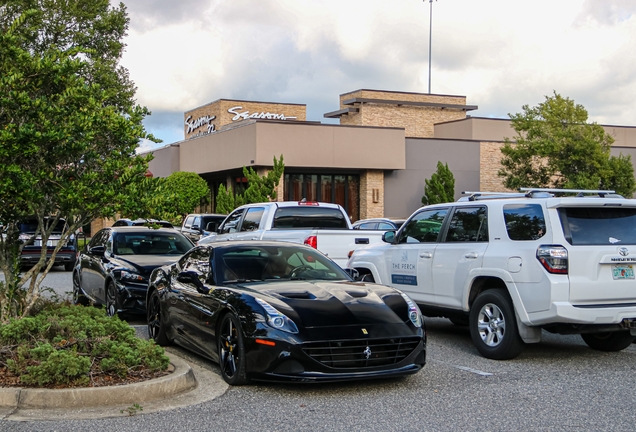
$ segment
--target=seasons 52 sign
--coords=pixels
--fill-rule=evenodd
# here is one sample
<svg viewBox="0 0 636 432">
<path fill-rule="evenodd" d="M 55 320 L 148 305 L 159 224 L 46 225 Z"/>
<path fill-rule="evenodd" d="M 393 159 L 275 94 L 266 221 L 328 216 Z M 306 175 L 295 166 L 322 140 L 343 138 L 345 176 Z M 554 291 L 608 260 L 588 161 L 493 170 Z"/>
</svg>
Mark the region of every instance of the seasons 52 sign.
<svg viewBox="0 0 636 432">
<path fill-rule="evenodd" d="M 215 126 L 212 122 L 217 116 L 210 116 L 206 115 L 200 117 L 195 120 L 192 120 L 192 116 L 188 116 L 185 121 L 186 129 L 186 134 L 192 133 L 202 127 L 206 125 L 206 130 L 197 132 L 194 136 L 198 136 L 208 134 L 215 131 Z"/>
<path fill-rule="evenodd" d="M 292 116 L 287 116 L 283 114 L 279 113 L 261 112 L 256 112 L 250 113 L 250 111 L 240 111 L 244 108 L 241 106 L 238 106 L 228 109 L 228 113 L 234 114 L 231 121 L 237 121 L 247 119 L 271 119 L 284 120 L 295 119 L 298 117 Z"/>
</svg>

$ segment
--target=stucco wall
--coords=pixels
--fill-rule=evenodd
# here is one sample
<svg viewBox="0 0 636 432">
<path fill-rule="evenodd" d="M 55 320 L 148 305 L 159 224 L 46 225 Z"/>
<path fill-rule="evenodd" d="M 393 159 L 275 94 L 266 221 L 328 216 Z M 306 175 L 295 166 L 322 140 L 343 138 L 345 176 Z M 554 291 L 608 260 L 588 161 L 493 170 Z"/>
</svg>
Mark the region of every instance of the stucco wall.
<svg viewBox="0 0 636 432">
<path fill-rule="evenodd" d="M 455 199 L 459 198 L 462 190 L 479 190 L 480 184 L 480 143 L 472 141 L 406 138 L 406 169 L 385 172 L 384 208 L 385 217 L 406 217 L 422 205 L 420 200 L 424 194 L 425 180 L 430 178 L 437 168 L 437 162 L 447 163 L 455 179 Z"/>
</svg>

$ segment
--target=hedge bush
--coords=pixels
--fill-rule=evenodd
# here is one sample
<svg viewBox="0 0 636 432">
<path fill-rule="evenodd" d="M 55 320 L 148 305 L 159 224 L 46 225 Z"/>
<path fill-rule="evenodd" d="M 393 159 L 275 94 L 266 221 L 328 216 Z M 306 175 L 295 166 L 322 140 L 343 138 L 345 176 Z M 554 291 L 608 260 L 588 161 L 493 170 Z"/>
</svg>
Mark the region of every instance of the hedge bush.
<svg viewBox="0 0 636 432">
<path fill-rule="evenodd" d="M 5 365 L 6 372 L 18 376 L 21 384 L 36 386 L 48 386 L 65 385 L 69 386 L 88 385 L 97 377 L 108 375 L 115 375 L 121 379 L 144 373 L 154 373 L 168 369 L 169 361 L 162 348 L 154 343 L 137 337 L 133 328 L 117 317 L 108 317 L 104 309 L 55 303 L 51 303 L 43 307 L 36 315 L 10 321 L 7 325 L 0 325 L 0 365 Z"/>
</svg>

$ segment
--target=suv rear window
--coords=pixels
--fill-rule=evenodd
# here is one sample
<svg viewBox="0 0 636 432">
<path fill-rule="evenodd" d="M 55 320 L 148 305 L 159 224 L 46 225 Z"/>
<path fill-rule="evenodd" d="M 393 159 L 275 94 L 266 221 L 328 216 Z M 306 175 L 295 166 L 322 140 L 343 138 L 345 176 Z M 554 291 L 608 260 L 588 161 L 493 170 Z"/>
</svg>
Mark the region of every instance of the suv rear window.
<svg viewBox="0 0 636 432">
<path fill-rule="evenodd" d="M 561 223 L 566 240 L 573 245 L 613 245 L 636 244 L 636 208 L 611 208 L 607 207 L 595 208 L 573 208 L 559 208 L 559 214 Z"/>
<path fill-rule="evenodd" d="M 545 219 L 541 205 L 537 204 L 513 204 L 504 206 L 503 210 L 507 233 L 510 239 L 514 241 L 536 240 L 544 236 L 546 231 Z"/>
<path fill-rule="evenodd" d="M 278 208 L 275 214 L 272 228 L 310 228 L 347 229 L 348 227 L 345 217 L 339 209 L 335 208 L 314 207 L 309 206 L 305 207 L 286 207 Z"/>
</svg>

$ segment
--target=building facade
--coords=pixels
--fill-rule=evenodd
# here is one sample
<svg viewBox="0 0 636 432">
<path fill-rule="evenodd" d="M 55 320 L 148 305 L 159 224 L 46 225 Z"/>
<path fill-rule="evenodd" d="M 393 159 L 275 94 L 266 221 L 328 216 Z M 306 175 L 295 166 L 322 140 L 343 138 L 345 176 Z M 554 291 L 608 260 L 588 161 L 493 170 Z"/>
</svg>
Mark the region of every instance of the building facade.
<svg viewBox="0 0 636 432">
<path fill-rule="evenodd" d="M 504 137 L 512 138 L 516 135 L 509 120 L 467 116 L 468 111 L 478 110 L 476 105 L 467 105 L 465 96 L 441 95 L 361 89 L 339 95 L 339 110 L 326 113 L 325 118 L 339 118 L 339 124 L 326 124 L 306 120 L 306 105 L 221 99 L 184 113 L 184 140 L 153 151 L 154 158 L 150 163 L 150 171 L 156 176 L 165 177 L 176 171 L 195 171 L 207 181 L 214 192 L 223 183 L 228 189 L 239 190 L 246 186 L 242 167 L 251 167 L 261 175 L 272 169 L 274 157 L 284 156 L 285 173 L 278 187 L 278 200 L 315 200 L 341 204 L 354 220 L 381 216 L 405 218 L 420 206 L 426 180 L 436 171 L 437 162 L 447 163 L 456 180 L 456 199 L 465 190 L 504 191 L 502 181 L 497 175 Z M 631 154 L 636 160 L 636 127 L 602 126 L 615 138 L 612 154 Z"/>
</svg>

